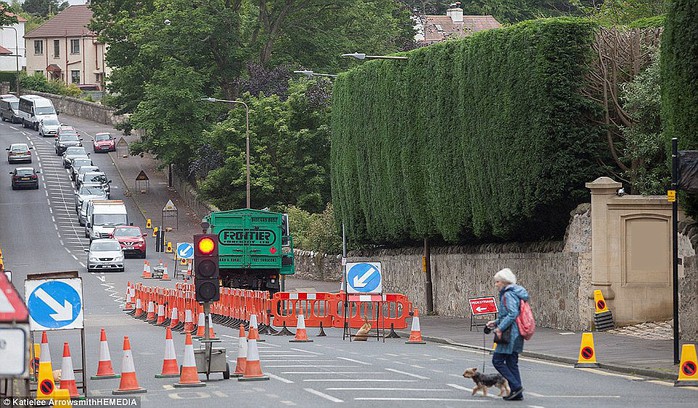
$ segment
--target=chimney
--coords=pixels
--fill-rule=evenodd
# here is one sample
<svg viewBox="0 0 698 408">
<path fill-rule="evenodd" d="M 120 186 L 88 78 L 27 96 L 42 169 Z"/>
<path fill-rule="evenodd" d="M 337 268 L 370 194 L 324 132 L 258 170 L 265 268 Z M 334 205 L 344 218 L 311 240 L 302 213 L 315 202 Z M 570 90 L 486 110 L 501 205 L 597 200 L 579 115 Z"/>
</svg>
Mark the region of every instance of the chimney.
<svg viewBox="0 0 698 408">
<path fill-rule="evenodd" d="M 463 16 L 463 9 L 456 7 L 452 7 L 447 10 L 447 16 L 450 17 L 453 23 L 457 23 L 457 22 L 461 23 L 464 21 Z"/>
</svg>

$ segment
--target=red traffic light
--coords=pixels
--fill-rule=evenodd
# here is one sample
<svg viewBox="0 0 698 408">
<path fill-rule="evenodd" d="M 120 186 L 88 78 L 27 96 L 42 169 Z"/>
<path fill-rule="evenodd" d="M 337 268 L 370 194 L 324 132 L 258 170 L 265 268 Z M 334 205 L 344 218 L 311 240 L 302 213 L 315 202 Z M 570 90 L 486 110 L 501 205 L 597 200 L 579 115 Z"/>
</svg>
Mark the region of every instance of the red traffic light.
<svg viewBox="0 0 698 408">
<path fill-rule="evenodd" d="M 204 237 L 198 241 L 197 246 L 199 253 L 203 255 L 208 255 L 214 252 L 216 248 L 216 244 L 212 238 L 204 236 L 206 237 Z"/>
</svg>

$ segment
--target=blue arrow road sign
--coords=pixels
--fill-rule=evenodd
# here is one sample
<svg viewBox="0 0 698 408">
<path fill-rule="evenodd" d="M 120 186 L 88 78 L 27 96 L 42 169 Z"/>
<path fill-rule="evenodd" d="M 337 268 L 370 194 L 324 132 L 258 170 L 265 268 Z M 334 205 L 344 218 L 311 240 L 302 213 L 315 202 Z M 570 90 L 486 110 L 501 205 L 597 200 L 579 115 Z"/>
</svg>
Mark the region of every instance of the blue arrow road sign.
<svg viewBox="0 0 698 408">
<path fill-rule="evenodd" d="M 382 290 L 382 285 L 381 268 L 380 263 L 347 263 L 347 282 L 349 286 L 349 293 L 380 293 Z"/>
<path fill-rule="evenodd" d="M 76 288 L 62 281 L 56 280 L 51 280 L 40 284 L 32 290 L 28 298 L 27 303 L 30 315 L 33 321 L 43 328 L 50 329 L 55 329 L 66 328 L 76 322 L 82 311 L 82 301 L 81 296 Z"/>
<path fill-rule="evenodd" d="M 193 243 L 178 243 L 177 246 L 177 256 L 182 259 L 193 259 L 194 253 L 194 248 Z"/>
</svg>

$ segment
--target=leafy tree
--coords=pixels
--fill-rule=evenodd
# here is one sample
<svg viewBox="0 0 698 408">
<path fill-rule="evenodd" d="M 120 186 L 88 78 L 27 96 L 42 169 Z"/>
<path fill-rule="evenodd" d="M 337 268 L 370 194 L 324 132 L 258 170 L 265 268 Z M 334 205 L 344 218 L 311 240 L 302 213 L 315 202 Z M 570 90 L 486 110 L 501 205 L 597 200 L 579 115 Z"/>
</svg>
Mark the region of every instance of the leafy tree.
<svg viewBox="0 0 698 408">
<path fill-rule="evenodd" d="M 666 12 L 670 0 L 613 0 L 595 1 L 585 5 L 581 0 L 572 0 L 572 3 L 576 5 L 583 13 L 599 22 L 601 25 L 615 26 L 628 24 L 636 20 L 643 18 L 658 16 Z"/>
<path fill-rule="evenodd" d="M 60 3 L 56 0 L 25 0 L 22 5 L 22 9 L 26 12 L 31 14 L 40 16 L 45 17 L 52 14 L 56 14 L 68 7 L 70 5 L 67 1 Z"/>
<path fill-rule="evenodd" d="M 663 194 L 668 186 L 670 177 L 664 142 L 662 137 L 660 113 L 661 109 L 660 75 L 659 52 L 655 49 L 652 59 L 652 63 L 631 82 L 621 84 L 623 108 L 628 114 L 632 121 L 632 125 L 628 127 L 623 127 L 622 131 L 625 144 L 623 160 L 633 164 L 622 174 L 630 183 L 632 192 L 643 194 Z"/>
<path fill-rule="evenodd" d="M 292 204 L 310 212 L 321 212 L 330 198 L 329 181 L 329 109 L 325 100 L 319 105 L 314 95 L 327 84 L 323 81 L 319 84 L 315 81 L 302 81 L 294 84 L 287 100 L 283 102 L 277 95 L 253 97 L 246 93 L 245 99 L 250 111 L 250 123 L 251 201 L 254 208 Z M 242 106 L 230 107 L 230 117 L 203 134 L 203 143 L 210 146 L 198 152 L 221 152 L 198 157 L 194 167 L 198 170 L 204 169 L 205 177 L 200 171 L 198 176 L 203 178 L 200 186 L 202 193 L 220 208 L 227 209 L 245 206 L 246 171 L 245 150 L 246 134 L 245 111 Z M 201 162 L 208 162 L 212 156 L 216 160 L 224 159 L 223 165 L 213 169 L 205 169 Z"/>
<path fill-rule="evenodd" d="M 12 6 L 6 2 L 0 0 L 0 9 L 6 12 L 0 13 L 0 26 L 8 26 L 17 23 L 17 19 L 15 15 L 9 15 L 10 13 L 14 14 L 16 9 L 13 4 Z"/>
</svg>

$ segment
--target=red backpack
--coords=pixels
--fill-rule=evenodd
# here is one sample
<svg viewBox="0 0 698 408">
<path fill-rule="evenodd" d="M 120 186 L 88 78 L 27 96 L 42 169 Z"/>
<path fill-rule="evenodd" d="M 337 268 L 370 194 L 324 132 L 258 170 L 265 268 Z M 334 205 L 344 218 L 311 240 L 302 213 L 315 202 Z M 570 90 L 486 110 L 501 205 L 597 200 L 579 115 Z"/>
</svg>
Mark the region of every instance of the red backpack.
<svg viewBox="0 0 698 408">
<path fill-rule="evenodd" d="M 529 303 L 521 298 L 520 301 L 520 310 L 516 320 L 520 335 L 526 340 L 530 340 L 535 332 L 536 326 L 535 320 Z"/>
</svg>

